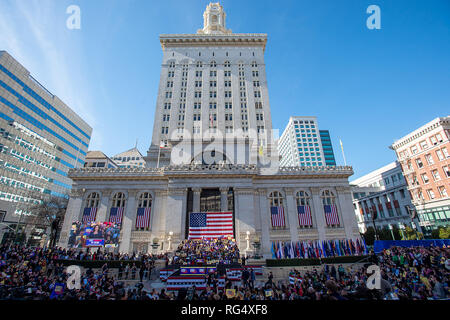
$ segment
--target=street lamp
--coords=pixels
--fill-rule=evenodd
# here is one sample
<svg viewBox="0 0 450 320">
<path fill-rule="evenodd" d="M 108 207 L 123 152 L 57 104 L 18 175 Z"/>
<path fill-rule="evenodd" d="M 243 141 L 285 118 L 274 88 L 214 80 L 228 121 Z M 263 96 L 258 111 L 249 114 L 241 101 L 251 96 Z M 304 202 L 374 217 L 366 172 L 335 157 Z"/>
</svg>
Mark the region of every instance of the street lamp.
<svg viewBox="0 0 450 320">
<path fill-rule="evenodd" d="M 375 221 L 377 217 L 377 211 L 372 209 L 374 208 L 372 206 L 369 210 L 371 217 L 374 229 L 374 234 L 375 240 L 379 240 L 379 239 L 376 226 Z"/>
<path fill-rule="evenodd" d="M 246 241 L 246 247 L 245 251 L 249 251 L 250 250 L 249 245 L 249 241 L 250 231 L 247 230 L 246 233 L 246 239 L 245 237 Z"/>
<path fill-rule="evenodd" d="M 405 226 L 401 223 L 399 223 L 399 227 L 401 235 L 402 240 L 407 240 L 403 238 L 405 238 L 404 235 Z"/>
<path fill-rule="evenodd" d="M 395 240 L 395 238 L 393 232 L 393 227 L 390 223 L 389 226 L 389 228 L 391 233 L 392 239 Z"/>
<path fill-rule="evenodd" d="M 168 251 L 172 250 L 171 249 L 171 242 L 173 234 L 173 232 L 171 231 L 169 231 L 169 235 L 168 240 L 169 244 L 168 247 Z"/>
</svg>

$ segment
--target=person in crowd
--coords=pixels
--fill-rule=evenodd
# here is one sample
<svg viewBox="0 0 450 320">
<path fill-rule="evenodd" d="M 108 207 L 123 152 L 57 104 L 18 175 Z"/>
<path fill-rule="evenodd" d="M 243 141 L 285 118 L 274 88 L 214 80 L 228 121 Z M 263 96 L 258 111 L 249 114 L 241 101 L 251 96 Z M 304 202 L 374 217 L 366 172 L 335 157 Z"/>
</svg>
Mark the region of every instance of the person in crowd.
<svg viewBox="0 0 450 320">
<path fill-rule="evenodd" d="M 125 264 L 125 276 L 127 280 L 131 264 L 136 272 L 136 263 L 152 265 L 156 258 L 166 259 L 166 255 L 153 256 L 136 254 L 130 255 L 98 251 L 81 253 L 75 250 L 58 248 L 36 248 L 6 244 L 0 246 L 0 300 L 154 300 L 158 299 L 165 300 L 185 299 L 196 300 L 376 300 L 411 300 L 450 299 L 448 281 L 450 272 L 446 267 L 445 261 L 448 261 L 450 253 L 449 248 L 433 247 L 414 247 L 408 248 L 394 247 L 377 254 L 377 263 L 381 271 L 381 288 L 370 289 L 366 286 L 369 275 L 366 266 L 350 269 L 332 268 L 311 268 L 307 271 L 292 270 L 291 274 L 296 280 L 293 284 L 286 281 L 274 281 L 274 275 L 270 273 L 266 284 L 258 286 L 252 284 L 254 270 L 250 270 L 249 285 L 236 283 L 227 279 L 224 287 L 218 284 L 217 272 L 213 273 L 204 290 L 191 289 L 185 296 L 163 289 L 146 292 L 141 284 L 133 288 L 126 287 L 126 283 L 115 278 L 114 273 L 108 272 L 109 261 L 118 260 Z M 66 286 L 68 275 L 65 271 L 65 260 L 78 260 L 76 259 L 106 261 L 100 269 L 87 268 L 81 275 L 81 289 L 70 289 Z M 199 255 L 205 259 L 214 258 L 219 261 L 233 259 L 222 250 L 224 243 L 208 241 L 203 244 L 195 243 L 196 250 L 188 249 L 196 260 Z M 234 288 L 236 294 L 229 299 L 225 293 L 226 288 Z M 197 248 L 213 248 L 204 256 Z M 179 251 L 181 259 L 185 259 L 190 255 Z M 216 247 L 219 253 L 213 253 Z"/>
</svg>

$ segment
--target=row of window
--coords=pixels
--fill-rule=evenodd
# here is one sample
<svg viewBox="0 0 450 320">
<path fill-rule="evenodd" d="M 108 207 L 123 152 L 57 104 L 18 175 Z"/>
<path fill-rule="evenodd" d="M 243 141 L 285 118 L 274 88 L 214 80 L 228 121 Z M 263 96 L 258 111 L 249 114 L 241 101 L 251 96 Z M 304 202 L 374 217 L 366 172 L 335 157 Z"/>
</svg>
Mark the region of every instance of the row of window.
<svg viewBox="0 0 450 320">
<path fill-rule="evenodd" d="M 419 153 L 419 150 L 423 151 L 427 150 L 430 146 L 437 145 L 438 143 L 442 143 L 444 141 L 441 133 L 436 133 L 438 134 L 433 135 L 426 139 L 422 140 L 417 144 L 410 147 L 409 149 L 410 153 L 409 153 L 407 149 L 399 152 L 399 159 L 403 159 L 409 157 L 409 155 L 413 155 Z"/>
<path fill-rule="evenodd" d="M 175 68 L 176 64 L 175 61 L 169 61 L 168 64 L 168 68 L 171 69 Z M 209 67 L 214 68 L 218 67 L 217 66 L 217 62 L 213 60 L 209 63 Z M 198 60 L 195 64 L 197 68 L 202 68 L 203 66 L 203 62 L 199 61 Z M 231 62 L 229 61 L 225 61 L 223 65 L 224 65 L 225 68 L 231 68 Z M 258 65 L 256 61 L 252 61 L 250 65 L 251 65 L 252 68 L 256 68 L 259 66 Z M 241 68 L 244 66 L 242 65 L 244 64 L 240 63 L 237 65 Z M 181 65 L 186 66 L 188 65 L 184 63 Z M 199 51 L 199 56 L 201 56 L 201 54 Z M 214 52 L 213 55 L 214 57 Z"/>
</svg>

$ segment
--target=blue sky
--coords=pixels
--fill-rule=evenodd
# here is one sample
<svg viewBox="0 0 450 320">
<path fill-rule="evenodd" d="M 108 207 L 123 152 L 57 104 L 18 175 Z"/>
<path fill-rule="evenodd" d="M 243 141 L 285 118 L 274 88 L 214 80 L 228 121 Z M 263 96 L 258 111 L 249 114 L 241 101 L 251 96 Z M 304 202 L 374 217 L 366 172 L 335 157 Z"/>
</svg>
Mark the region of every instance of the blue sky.
<svg viewBox="0 0 450 320">
<path fill-rule="evenodd" d="M 356 0 L 249 1 L 227 0 L 221 2 L 227 14 L 227 27 L 238 33 L 267 33 L 266 64 L 273 126 L 283 131 L 290 115 L 313 115 L 318 117 L 319 127 L 330 131 L 338 164 L 344 164 L 338 142 L 342 139 L 348 164 L 354 167 L 353 179 L 395 160 L 395 154 L 388 147 L 392 142 L 436 117 L 450 115 L 450 1 Z M 202 27 L 204 10 L 209 1 L 197 0 L 167 0 L 163 1 L 135 0 L 0 0 L 0 49 L 5 49 L 27 68 L 49 91 L 58 96 L 94 128 L 90 150 L 101 150 L 110 156 L 133 147 L 138 138 L 138 149 L 145 154 L 150 145 L 162 53 L 158 37 L 162 33 L 194 33 Z M 367 8 L 371 3 L 381 7 L 381 30 L 370 30 L 366 28 Z M 81 30 L 66 29 L 67 6 L 77 4 L 81 10 Z"/>
</svg>

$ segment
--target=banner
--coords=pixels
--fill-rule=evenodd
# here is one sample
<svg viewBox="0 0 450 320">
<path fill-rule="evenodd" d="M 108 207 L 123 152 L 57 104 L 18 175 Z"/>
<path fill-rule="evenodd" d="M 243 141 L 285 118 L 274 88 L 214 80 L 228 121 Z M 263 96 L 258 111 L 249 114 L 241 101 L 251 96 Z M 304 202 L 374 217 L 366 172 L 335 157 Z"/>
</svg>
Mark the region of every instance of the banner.
<svg viewBox="0 0 450 320">
<path fill-rule="evenodd" d="M 432 246 L 441 247 L 446 246 L 447 248 L 450 244 L 450 239 L 431 239 L 429 240 L 376 240 L 374 244 L 374 249 L 375 253 L 379 253 L 385 249 L 388 249 L 394 246 L 405 247 L 427 247 Z"/>
<path fill-rule="evenodd" d="M 85 223 L 77 221 L 72 223 L 72 226 L 69 237 L 68 246 L 71 248 L 96 247 L 104 247 L 106 248 L 111 247 L 113 248 L 119 246 L 120 228 L 120 224 L 109 222 L 87 222 Z"/>
</svg>

